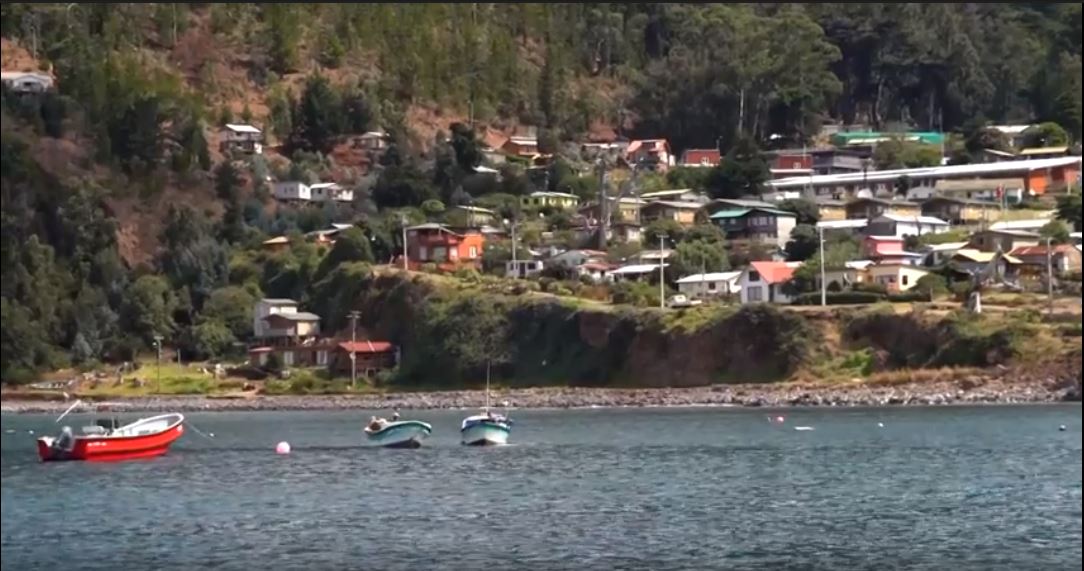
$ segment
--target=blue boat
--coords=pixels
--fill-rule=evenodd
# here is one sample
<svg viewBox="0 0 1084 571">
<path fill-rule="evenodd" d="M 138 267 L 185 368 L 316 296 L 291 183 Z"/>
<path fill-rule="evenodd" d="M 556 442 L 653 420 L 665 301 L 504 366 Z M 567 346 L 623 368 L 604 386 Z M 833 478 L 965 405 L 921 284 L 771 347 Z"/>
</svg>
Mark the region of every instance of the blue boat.
<svg viewBox="0 0 1084 571">
<path fill-rule="evenodd" d="M 417 448 L 421 446 L 423 440 L 432 433 L 432 426 L 427 423 L 415 420 L 409 420 L 389 422 L 383 419 L 373 419 L 365 429 L 366 436 L 370 445 L 392 448 Z"/>
</svg>

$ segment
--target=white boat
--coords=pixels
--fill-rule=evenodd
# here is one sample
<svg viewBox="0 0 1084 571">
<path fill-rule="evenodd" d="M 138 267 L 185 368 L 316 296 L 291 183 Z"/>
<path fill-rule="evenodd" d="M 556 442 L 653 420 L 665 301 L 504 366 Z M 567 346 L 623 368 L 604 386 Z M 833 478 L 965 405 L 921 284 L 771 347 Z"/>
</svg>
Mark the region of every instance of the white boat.
<svg viewBox="0 0 1084 571">
<path fill-rule="evenodd" d="M 461 444 L 474 446 L 503 445 L 507 443 L 511 430 L 512 420 L 503 415 L 494 413 L 489 409 L 490 390 L 489 367 L 487 363 L 485 407 L 481 414 L 467 417 L 461 424 Z"/>
<path fill-rule="evenodd" d="M 512 421 L 505 416 L 493 413 L 488 410 L 479 415 L 471 416 L 463 420 L 461 427 L 461 439 L 463 444 L 475 446 L 502 445 L 507 443 L 510 433 Z"/>
<path fill-rule="evenodd" d="M 365 431 L 368 441 L 371 445 L 392 448 L 417 448 L 421 446 L 422 441 L 432 433 L 432 426 L 427 423 L 415 420 L 407 420 L 390 422 L 379 419 L 366 426 Z"/>
</svg>

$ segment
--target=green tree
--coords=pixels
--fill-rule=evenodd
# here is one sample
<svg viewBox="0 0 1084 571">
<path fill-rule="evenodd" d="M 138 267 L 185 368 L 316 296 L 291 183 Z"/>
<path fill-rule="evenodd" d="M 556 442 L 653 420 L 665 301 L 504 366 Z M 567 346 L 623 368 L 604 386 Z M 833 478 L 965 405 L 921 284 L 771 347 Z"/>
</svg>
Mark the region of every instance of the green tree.
<svg viewBox="0 0 1084 571">
<path fill-rule="evenodd" d="M 190 349 L 195 353 L 197 357 L 213 359 L 219 359 L 229 354 L 236 342 L 235 337 L 228 326 L 218 321 L 208 320 L 194 326 L 190 331 L 191 343 Z"/>
<path fill-rule="evenodd" d="M 795 226 L 785 247 L 786 256 L 788 261 L 803 261 L 811 258 L 819 251 L 819 242 L 818 231 L 814 226 L 806 224 L 800 224 Z"/>
<path fill-rule="evenodd" d="M 800 225 L 806 225 L 815 226 L 820 220 L 819 208 L 816 202 L 808 199 L 798 198 L 785 200 L 779 203 L 779 209 L 794 213 L 797 217 L 796 222 Z"/>
<path fill-rule="evenodd" d="M 163 249 L 158 259 L 159 266 L 175 288 L 188 287 L 197 309 L 213 290 L 228 283 L 229 260 L 226 248 L 214 238 L 210 223 L 205 216 L 187 207 L 171 207 L 161 237 Z"/>
<path fill-rule="evenodd" d="M 1049 238 L 1055 244 L 1062 244 L 1070 242 L 1070 232 L 1066 224 L 1058 220 L 1052 220 L 1039 229 L 1039 235 L 1043 238 Z"/>
<path fill-rule="evenodd" d="M 351 262 L 357 262 L 372 263 L 374 260 L 369 238 L 359 227 L 351 227 L 339 233 L 332 248 L 321 262 L 315 277 L 317 281 L 328 275 L 337 266 Z"/>
<path fill-rule="evenodd" d="M 1069 136 L 1065 129 L 1056 123 L 1050 122 L 1044 122 L 1027 129 L 1023 134 L 1023 147 L 1027 148 L 1042 147 L 1054 147 L 1065 146 L 1069 144 Z M 1079 98 L 1079 91 L 1077 95 Z"/>
<path fill-rule="evenodd" d="M 1057 200 L 1057 208 L 1058 218 L 1070 225 L 1076 231 L 1081 231 L 1082 225 L 1081 219 L 1082 215 L 1082 203 L 1079 189 L 1071 194 L 1059 196 Z"/>
<path fill-rule="evenodd" d="M 454 151 L 456 164 L 465 172 L 473 172 L 476 167 L 481 164 L 483 158 L 479 143 L 476 139 L 473 129 L 461 123 L 455 123 L 450 126 L 451 136 L 451 145 Z"/>
<path fill-rule="evenodd" d="M 138 336 L 147 347 L 153 346 L 154 335 L 169 336 L 174 332 L 173 312 L 176 305 L 176 299 L 168 282 L 159 276 L 144 275 L 135 280 L 126 293 L 121 313 L 121 320 L 126 330 Z"/>
<path fill-rule="evenodd" d="M 764 184 L 769 178 L 769 168 L 754 141 L 749 138 L 741 138 L 727 154 L 720 165 L 712 169 L 706 181 L 707 190 L 713 198 L 739 198 L 746 195 L 760 195 Z"/>
<path fill-rule="evenodd" d="M 432 218 L 438 217 L 445 212 L 445 205 L 440 201 L 433 198 L 422 203 L 420 207 L 427 217 Z"/>
<path fill-rule="evenodd" d="M 295 5 L 289 4 L 263 4 L 264 18 L 268 27 L 267 37 L 270 44 L 268 50 L 271 60 L 272 68 L 281 75 L 295 70 L 298 62 L 298 45 L 302 31 Z"/>
<path fill-rule="evenodd" d="M 318 73 L 308 77 L 297 107 L 293 115 L 290 142 L 291 147 L 300 149 L 325 151 L 329 149 L 333 137 L 341 132 L 342 121 L 340 112 L 341 104 L 326 78 Z"/>
<path fill-rule="evenodd" d="M 703 272 L 721 272 L 730 268 L 727 252 L 724 245 L 721 241 L 716 242 L 701 240 L 679 242 L 674 249 L 674 253 L 667 261 L 670 266 L 667 270 L 669 278 L 678 278 Z"/>
<path fill-rule="evenodd" d="M 199 323 L 214 322 L 226 326 L 234 337 L 241 340 L 248 339 L 252 334 L 252 314 L 254 305 L 258 299 L 251 289 L 237 286 L 227 286 L 213 291 L 205 303 L 199 315 Z"/>
</svg>

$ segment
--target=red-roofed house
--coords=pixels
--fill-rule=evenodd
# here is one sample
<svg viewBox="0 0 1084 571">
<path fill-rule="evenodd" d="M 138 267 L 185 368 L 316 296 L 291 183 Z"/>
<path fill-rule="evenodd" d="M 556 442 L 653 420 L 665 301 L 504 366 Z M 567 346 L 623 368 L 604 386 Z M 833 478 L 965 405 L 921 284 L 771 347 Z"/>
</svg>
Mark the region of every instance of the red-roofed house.
<svg viewBox="0 0 1084 571">
<path fill-rule="evenodd" d="M 630 164 L 637 165 L 660 172 L 664 172 L 675 163 L 667 139 L 631 140 L 626 151 L 626 159 Z"/>
<path fill-rule="evenodd" d="M 351 364 L 350 355 L 352 351 L 356 360 L 356 370 L 360 376 L 370 377 L 378 371 L 395 368 L 398 360 L 398 352 L 395 346 L 386 341 L 361 340 L 355 342 L 347 341 L 338 343 L 333 350 L 329 363 L 329 370 L 334 375 L 351 375 Z"/>
<path fill-rule="evenodd" d="M 922 254 L 904 251 L 904 238 L 895 236 L 867 236 L 863 243 L 863 257 L 881 264 L 916 264 L 923 258 Z"/>
<path fill-rule="evenodd" d="M 719 165 L 721 158 L 720 153 L 718 149 L 687 149 L 683 154 L 679 165 L 685 167 L 711 167 Z"/>
<path fill-rule="evenodd" d="M 800 266 L 799 262 L 755 261 L 742 271 L 739 283 L 741 287 L 740 298 L 742 304 L 767 302 L 772 303 L 789 303 L 792 299 L 783 290 L 783 286 L 791 279 L 796 269 Z"/>
<path fill-rule="evenodd" d="M 1061 274 L 1081 270 L 1082 264 L 1082 258 L 1081 251 L 1071 244 L 1051 245 L 1050 254 L 1052 269 L 1055 274 Z M 1028 273 L 1045 273 L 1047 261 L 1047 245 L 1042 245 L 1016 247 L 1011 252 L 1011 256 L 1018 258 Z"/>
</svg>

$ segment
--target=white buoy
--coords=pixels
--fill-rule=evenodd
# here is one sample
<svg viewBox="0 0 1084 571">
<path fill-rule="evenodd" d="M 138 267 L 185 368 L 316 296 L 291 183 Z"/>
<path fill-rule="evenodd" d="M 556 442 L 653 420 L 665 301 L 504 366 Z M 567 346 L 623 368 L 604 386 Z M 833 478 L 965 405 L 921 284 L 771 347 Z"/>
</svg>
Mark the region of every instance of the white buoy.
<svg viewBox="0 0 1084 571">
<path fill-rule="evenodd" d="M 883 428 L 884 426 L 885 425 L 881 422 L 878 422 L 878 427 Z"/>
<path fill-rule="evenodd" d="M 283 441 L 278 443 L 275 450 L 277 454 L 281 455 L 285 455 L 291 453 L 291 448 L 289 442 Z"/>
<path fill-rule="evenodd" d="M 33 435 L 35 433 L 34 430 L 31 429 L 27 431 L 29 435 L 30 434 Z"/>
<path fill-rule="evenodd" d="M 796 431 L 813 431 L 815 427 L 809 426 L 797 426 L 793 428 Z"/>
<path fill-rule="evenodd" d="M 1066 431 L 1067 429 L 1066 425 L 1060 425 L 1059 427 L 1059 431 Z"/>
</svg>

